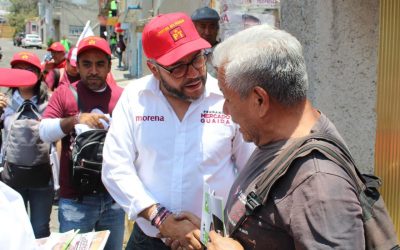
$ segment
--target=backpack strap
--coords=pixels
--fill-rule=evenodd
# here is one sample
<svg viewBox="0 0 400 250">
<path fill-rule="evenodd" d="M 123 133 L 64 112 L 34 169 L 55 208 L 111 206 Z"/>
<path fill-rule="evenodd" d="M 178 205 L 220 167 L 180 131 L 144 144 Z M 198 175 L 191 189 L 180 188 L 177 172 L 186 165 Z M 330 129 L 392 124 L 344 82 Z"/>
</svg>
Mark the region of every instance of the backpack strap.
<svg viewBox="0 0 400 250">
<path fill-rule="evenodd" d="M 73 95 L 75 100 L 76 100 L 78 106 L 79 112 L 83 113 L 83 109 L 82 104 L 80 100 L 76 89 L 70 84 L 69 83 L 69 88 Z M 81 193 L 79 194 L 78 195 L 78 202 L 80 202 L 81 203 L 83 199 L 83 194 Z M 74 132 L 70 135 L 74 138 L 76 138 L 77 137 L 76 132 Z M 70 156 L 71 161 L 70 161 L 72 165 L 72 170 L 73 168 L 73 164 L 72 155 L 72 151 L 71 154 L 71 158 Z M 71 180 L 72 182 L 73 174 L 70 175 Z M 71 148 L 73 145 L 74 144 L 71 144 Z M 75 131 L 74 129 L 73 131 Z"/>
<path fill-rule="evenodd" d="M 38 110 L 36 105 L 31 101 L 29 100 L 25 100 L 18 109 L 17 112 L 16 119 L 19 119 L 23 112 L 29 109 L 34 113 L 37 118 L 37 119 L 41 119 L 41 115 Z"/>
<path fill-rule="evenodd" d="M 273 183 L 269 184 L 268 182 L 272 181 L 272 178 L 276 180 L 280 177 L 285 174 L 288 168 L 288 164 L 284 165 L 285 160 L 287 164 L 294 157 L 296 152 L 299 148 L 310 136 L 306 136 L 301 138 L 282 151 L 269 165 L 262 173 L 257 182 L 254 190 L 249 192 L 246 197 L 246 202 L 245 206 L 246 210 L 245 214 L 240 218 L 229 235 L 233 235 L 240 226 L 244 223 L 248 216 L 253 214 L 262 206 L 263 202 L 263 195 L 264 195 L 266 198 Z M 259 194 L 262 190 L 263 194 Z"/>
<path fill-rule="evenodd" d="M 71 91 L 78 105 L 78 108 L 80 112 L 83 112 L 83 107 L 78 95 L 77 90 L 70 84 L 69 83 L 69 88 Z"/>
<path fill-rule="evenodd" d="M 364 190 L 365 184 L 364 186 L 365 181 L 356 166 L 355 162 L 346 146 L 341 142 L 329 134 L 318 133 L 314 133 L 302 139 L 294 145 L 296 148 L 291 147 L 288 151 L 288 158 L 282 158 L 276 163 L 274 171 L 272 172 L 277 174 L 271 174 L 260 179 L 256 185 L 257 193 L 263 203 L 266 201 L 269 192 L 272 186 L 287 170 L 295 159 L 303 157 L 309 154 L 314 150 L 318 150 L 327 158 L 343 168 L 356 184 L 358 191 Z M 299 143 L 301 147 L 298 147 Z"/>
<path fill-rule="evenodd" d="M 266 203 L 269 193 L 272 187 L 278 179 L 285 175 L 294 160 L 300 158 L 304 157 L 316 150 L 323 154 L 327 158 L 335 163 L 344 169 L 354 182 L 359 193 L 365 189 L 365 181 L 361 174 L 358 170 L 350 153 L 346 146 L 341 142 L 329 134 L 323 133 L 312 133 L 310 135 L 300 138 L 280 153 L 264 171 L 261 175 L 256 183 L 254 190 L 249 192 L 246 198 L 246 212 L 239 220 L 236 224 L 231 233 L 231 235 L 243 224 L 247 217 L 255 213 L 262 205 Z"/>
</svg>

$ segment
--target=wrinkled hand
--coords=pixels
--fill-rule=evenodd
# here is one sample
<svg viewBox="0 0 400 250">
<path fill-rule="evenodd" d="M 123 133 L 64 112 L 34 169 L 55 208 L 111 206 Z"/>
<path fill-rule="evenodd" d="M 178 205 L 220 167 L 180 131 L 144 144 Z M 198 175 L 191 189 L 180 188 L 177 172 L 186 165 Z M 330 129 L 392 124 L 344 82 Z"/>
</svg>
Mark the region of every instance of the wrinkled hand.
<svg viewBox="0 0 400 250">
<path fill-rule="evenodd" d="M 174 215 L 169 215 L 161 225 L 159 229 L 160 229 L 160 236 L 165 238 L 169 238 L 165 244 L 170 244 L 172 249 L 182 249 L 195 250 L 202 249 L 202 246 L 200 242 L 200 232 L 199 227 L 195 225 L 190 221 L 186 219 L 179 219 L 181 220 L 176 219 Z"/>
<path fill-rule="evenodd" d="M 239 242 L 234 240 L 234 239 L 228 237 L 224 237 L 220 235 L 214 231 L 210 231 L 209 235 L 210 239 L 210 241 L 207 245 L 207 249 L 210 250 L 228 250 L 226 249 L 233 250 L 244 250 L 244 249 L 240 244 Z"/>
<path fill-rule="evenodd" d="M 0 113 L 3 113 L 4 112 L 4 108 L 7 107 L 8 103 L 8 100 L 6 94 L 0 92 Z"/>
<path fill-rule="evenodd" d="M 79 119 L 78 123 L 83 124 L 85 124 L 92 128 L 97 128 L 104 129 L 104 126 L 100 120 L 101 119 L 108 123 L 109 121 L 109 120 L 104 114 L 90 113 L 82 113 L 79 115 Z"/>
</svg>

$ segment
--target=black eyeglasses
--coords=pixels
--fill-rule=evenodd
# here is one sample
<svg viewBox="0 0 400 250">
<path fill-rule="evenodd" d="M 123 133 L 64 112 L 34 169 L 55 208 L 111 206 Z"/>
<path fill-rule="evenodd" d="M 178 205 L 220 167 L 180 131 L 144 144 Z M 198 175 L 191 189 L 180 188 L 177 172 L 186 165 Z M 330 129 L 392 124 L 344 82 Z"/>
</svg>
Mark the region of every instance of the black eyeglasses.
<svg viewBox="0 0 400 250">
<path fill-rule="evenodd" d="M 155 63 L 170 74 L 175 78 L 181 78 L 185 76 L 187 72 L 190 65 L 194 67 L 196 70 L 200 70 L 204 68 L 206 60 L 207 60 L 207 56 L 202 53 L 195 57 L 188 63 L 184 63 L 174 66 L 170 68 L 166 68 L 165 66 L 161 65 L 156 62 Z"/>
</svg>

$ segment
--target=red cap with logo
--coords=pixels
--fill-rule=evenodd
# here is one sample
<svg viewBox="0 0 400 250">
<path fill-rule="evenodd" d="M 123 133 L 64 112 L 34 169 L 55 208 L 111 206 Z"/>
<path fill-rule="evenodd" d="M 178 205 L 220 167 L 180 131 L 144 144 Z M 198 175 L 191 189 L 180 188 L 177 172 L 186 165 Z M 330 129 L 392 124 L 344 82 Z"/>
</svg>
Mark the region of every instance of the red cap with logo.
<svg viewBox="0 0 400 250">
<path fill-rule="evenodd" d="M 149 59 L 154 59 L 159 63 L 163 65 L 168 66 L 176 62 L 186 55 L 199 50 L 212 47 L 206 40 L 205 40 L 200 37 L 191 19 L 184 13 L 171 13 L 159 15 L 154 18 L 144 27 L 142 39 L 143 48 L 146 55 Z"/>
<path fill-rule="evenodd" d="M 48 51 L 59 52 L 64 52 L 65 54 L 65 49 L 63 45 L 59 42 L 55 42 L 53 43 L 52 43 L 50 47 L 46 50 Z"/>
<path fill-rule="evenodd" d="M 12 67 L 16 64 L 21 62 L 30 64 L 36 67 L 41 71 L 42 71 L 42 66 L 40 60 L 36 54 L 29 52 L 24 51 L 22 52 L 15 53 L 10 63 Z"/>
<path fill-rule="evenodd" d="M 78 55 L 84 51 L 85 51 L 89 49 L 96 49 L 100 50 L 108 55 L 111 55 L 111 52 L 110 47 L 107 41 L 104 39 L 100 37 L 96 36 L 89 36 L 80 41 L 78 47 L 77 55 Z"/>
</svg>

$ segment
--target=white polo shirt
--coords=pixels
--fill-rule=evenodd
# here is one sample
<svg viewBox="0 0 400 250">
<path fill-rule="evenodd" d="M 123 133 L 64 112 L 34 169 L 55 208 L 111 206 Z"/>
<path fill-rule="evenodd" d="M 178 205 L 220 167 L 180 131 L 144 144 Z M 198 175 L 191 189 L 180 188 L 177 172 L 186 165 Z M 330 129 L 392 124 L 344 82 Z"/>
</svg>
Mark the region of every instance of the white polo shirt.
<svg viewBox="0 0 400 250">
<path fill-rule="evenodd" d="M 148 221 L 136 215 L 152 204 L 160 203 L 172 212 L 189 211 L 200 217 L 202 200 L 203 184 L 205 181 L 217 195 L 226 199 L 235 177 L 235 167 L 240 171 L 255 148 L 254 144 L 245 143 L 237 125 L 233 123 L 229 116 L 223 114 L 223 107 L 224 99 L 218 87 L 216 79 L 208 75 L 205 94 L 191 104 L 182 121 L 179 120 L 171 106 L 160 90 L 158 81 L 153 75 L 149 75 L 133 82 L 126 87 L 113 112 L 113 121 L 106 139 L 103 154 L 103 168 L 102 177 L 105 185 L 112 196 L 122 207 L 131 219 L 135 219 L 145 233 L 153 238 L 159 231 Z"/>
</svg>

